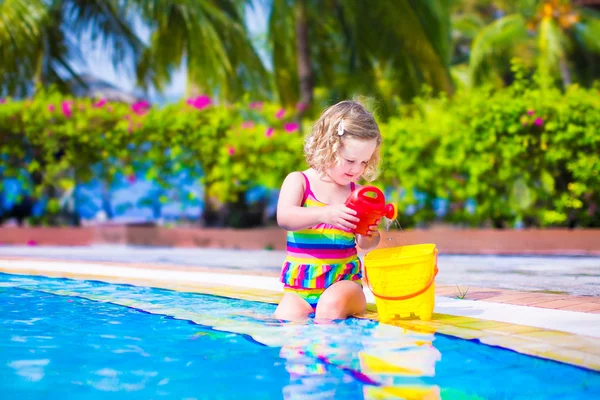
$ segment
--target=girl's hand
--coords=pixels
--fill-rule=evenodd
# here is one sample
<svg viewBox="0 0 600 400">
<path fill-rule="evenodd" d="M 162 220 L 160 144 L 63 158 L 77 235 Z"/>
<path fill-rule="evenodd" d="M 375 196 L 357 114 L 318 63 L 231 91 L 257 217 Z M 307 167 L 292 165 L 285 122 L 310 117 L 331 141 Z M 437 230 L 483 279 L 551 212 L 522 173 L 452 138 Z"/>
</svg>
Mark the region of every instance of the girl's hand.
<svg viewBox="0 0 600 400">
<path fill-rule="evenodd" d="M 370 225 L 368 229 L 367 234 L 364 236 L 372 237 L 379 234 L 378 228 L 379 224 L 379 220 L 376 220 L 376 222 L 374 225 Z"/>
<path fill-rule="evenodd" d="M 365 251 L 369 251 L 375 249 L 378 245 L 380 241 L 380 235 L 378 229 L 379 220 L 377 220 L 375 224 L 369 226 L 368 230 L 366 235 L 362 235 L 358 234 L 356 236 L 357 240 L 357 244 L 359 245 L 361 249 Z"/>
<path fill-rule="evenodd" d="M 355 216 L 357 212 L 343 204 L 339 204 L 337 205 L 330 205 L 322 207 L 323 214 L 322 215 L 322 221 L 323 223 L 335 226 L 339 228 L 346 229 L 351 231 L 356 228 L 356 223 L 360 220 Z"/>
</svg>

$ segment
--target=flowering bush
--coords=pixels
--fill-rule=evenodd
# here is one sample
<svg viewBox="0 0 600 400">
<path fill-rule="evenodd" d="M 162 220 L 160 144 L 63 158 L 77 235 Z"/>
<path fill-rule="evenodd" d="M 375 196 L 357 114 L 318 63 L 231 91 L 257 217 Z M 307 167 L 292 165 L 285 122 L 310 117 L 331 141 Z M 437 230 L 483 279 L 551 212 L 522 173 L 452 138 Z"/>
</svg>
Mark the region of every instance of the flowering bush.
<svg viewBox="0 0 600 400">
<path fill-rule="evenodd" d="M 386 140 L 382 181 L 403 188 L 397 196 L 406 223 L 426 222 L 438 218 L 436 204 L 441 198 L 448 206 L 444 218 L 449 221 L 477 225 L 490 221 L 495 227 L 514 226 L 559 226 L 563 225 L 600 226 L 600 129 L 600 97 L 598 91 L 572 86 L 564 93 L 556 89 L 542 90 L 523 78 L 519 66 L 515 65 L 518 80 L 510 87 L 500 90 L 487 89 L 460 91 L 451 98 L 420 99 L 409 109 L 402 110 L 403 114 L 390 119 L 385 131 Z"/>
<path fill-rule="evenodd" d="M 16 178 L 23 182 L 36 198 L 48 197 L 47 213 L 57 213 L 59 194 L 91 179 L 93 173 L 102 172 L 101 178 L 110 182 L 120 174 L 134 180 L 140 165 L 144 165 L 145 179 L 167 185 L 169 178 L 183 169 L 196 170 L 199 165 L 203 172 L 198 178 L 205 185 L 206 204 L 234 202 L 251 185 L 263 185 L 270 188 L 277 188 L 291 168 L 302 168 L 302 140 L 298 124 L 292 121 L 293 113 L 286 114 L 278 105 L 258 103 L 216 106 L 206 95 L 158 109 L 143 101 L 132 105 L 112 103 L 102 99 L 98 100 L 65 98 L 55 93 L 44 93 L 24 101 L 13 101 L 5 98 L 0 106 L 0 171 L 4 178 Z"/>
<path fill-rule="evenodd" d="M 524 78 L 516 65 L 517 80 L 507 89 L 460 90 L 450 99 L 424 96 L 380 124 L 384 137 L 382 174 L 377 184 L 387 189 L 399 206 L 402 226 L 426 223 L 441 219 L 454 223 L 477 225 L 490 223 L 496 226 L 600 226 L 600 112 L 600 97 L 598 91 L 572 86 L 564 93 L 556 89 L 541 89 Z M 190 171 L 202 170 L 198 177 L 204 186 L 206 206 L 235 203 L 248 188 L 257 185 L 277 189 L 288 172 L 306 167 L 302 151 L 302 125 L 296 117 L 298 111 L 282 109 L 278 104 L 255 102 L 219 106 L 205 95 L 160 108 L 143 101 L 133 105 L 115 104 L 105 100 L 73 99 L 50 92 L 22 101 L 0 100 L 0 192 L 6 178 L 13 177 L 22 180 L 38 198 L 48 197 L 47 211 L 51 214 L 58 211 L 58 194 L 90 179 L 94 170 L 102 171 L 102 178 L 110 183 L 117 175 L 134 179 L 142 173 L 149 180 L 168 186 L 169 178 L 183 169 Z"/>
</svg>

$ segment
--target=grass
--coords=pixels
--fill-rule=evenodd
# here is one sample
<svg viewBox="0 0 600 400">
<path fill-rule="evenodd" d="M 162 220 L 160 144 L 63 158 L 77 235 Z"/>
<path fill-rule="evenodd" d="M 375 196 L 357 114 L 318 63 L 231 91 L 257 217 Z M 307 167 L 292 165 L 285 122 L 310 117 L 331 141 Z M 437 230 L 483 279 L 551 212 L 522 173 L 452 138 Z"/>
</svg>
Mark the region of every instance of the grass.
<svg viewBox="0 0 600 400">
<path fill-rule="evenodd" d="M 458 292 L 455 296 L 455 298 L 460 299 L 465 299 L 465 298 L 469 291 L 469 287 L 468 286 L 464 292 L 463 292 L 459 286 L 457 284 L 457 292 Z"/>
</svg>

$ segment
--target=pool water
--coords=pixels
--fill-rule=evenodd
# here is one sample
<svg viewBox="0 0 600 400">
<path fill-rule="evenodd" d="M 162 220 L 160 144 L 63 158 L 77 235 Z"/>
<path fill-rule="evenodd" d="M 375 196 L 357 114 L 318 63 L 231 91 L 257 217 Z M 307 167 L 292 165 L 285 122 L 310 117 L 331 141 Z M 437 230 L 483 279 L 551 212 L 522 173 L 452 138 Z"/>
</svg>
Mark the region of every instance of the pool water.
<svg viewBox="0 0 600 400">
<path fill-rule="evenodd" d="M 406 331 L 398 327 L 357 319 L 328 323 L 284 323 L 271 318 L 275 305 L 212 296 L 98 282 L 17 276 L 0 274 L 0 390 L 3 398 L 33 398 L 140 399 L 158 398 L 217 399 L 283 399 L 432 398 L 455 399 L 565 399 L 600 398 L 600 373 L 430 332 Z"/>
</svg>

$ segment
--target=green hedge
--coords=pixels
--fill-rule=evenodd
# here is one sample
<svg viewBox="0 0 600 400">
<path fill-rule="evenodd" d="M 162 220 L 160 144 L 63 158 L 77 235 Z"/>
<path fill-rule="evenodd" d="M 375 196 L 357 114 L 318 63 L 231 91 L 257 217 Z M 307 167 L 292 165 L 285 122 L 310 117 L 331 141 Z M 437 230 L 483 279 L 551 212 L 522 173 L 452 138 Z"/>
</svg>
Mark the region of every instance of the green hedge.
<svg viewBox="0 0 600 400">
<path fill-rule="evenodd" d="M 289 170 L 302 167 L 302 139 L 299 125 L 293 122 L 294 114 L 275 105 L 258 103 L 220 106 L 210 105 L 210 99 L 202 96 L 185 103 L 175 104 L 159 109 L 150 107 L 142 102 L 132 106 L 85 99 L 65 98 L 55 93 L 42 94 L 25 101 L 4 101 L 0 106 L 0 169 L 4 177 L 15 177 L 33 185 L 35 197 L 50 196 L 48 212 L 58 212 L 57 194 L 92 178 L 92 167 L 100 165 L 108 182 L 118 174 L 133 175 L 135 165 L 145 160 L 154 166 L 146 171 L 146 179 L 165 182 L 167 177 L 184 168 L 194 167 L 200 164 L 205 173 L 202 179 L 209 205 L 232 202 L 251 185 L 260 184 L 273 188 L 278 187 Z M 31 183 L 19 172 L 24 169 L 34 178 Z"/>
<path fill-rule="evenodd" d="M 564 93 L 556 89 L 543 90 L 523 78 L 517 65 L 517 79 L 511 87 L 499 90 L 485 89 L 458 91 L 451 99 L 423 96 L 380 125 L 384 136 L 382 176 L 377 184 L 390 190 L 400 209 L 402 226 L 425 224 L 440 219 L 460 225 L 509 227 L 521 224 L 528 226 L 600 226 L 600 154 L 600 96 L 598 92 L 573 86 Z M 49 213 L 58 211 L 57 197 L 59 193 L 91 178 L 93 165 L 102 165 L 108 181 L 118 173 L 131 175 L 138 160 L 150 161 L 154 167 L 147 170 L 147 178 L 162 182 L 172 172 L 200 164 L 205 172 L 203 179 L 209 204 L 232 203 L 251 185 L 259 184 L 276 189 L 289 171 L 304 167 L 301 137 L 294 110 L 281 110 L 277 104 L 249 103 L 230 105 L 213 105 L 208 98 L 202 97 L 159 109 L 142 103 L 133 106 L 67 98 L 55 93 L 43 93 L 24 101 L 4 100 L 0 106 L 0 169 L 4 177 L 19 176 L 19 170 L 26 169 L 33 177 L 32 183 L 36 196 L 50 196 Z M 450 206 L 445 216 L 436 216 L 434 203 L 443 198 Z"/>
<path fill-rule="evenodd" d="M 452 98 L 420 98 L 400 116 L 392 118 L 384 129 L 386 141 L 382 182 L 402 186 L 402 196 L 398 196 L 401 210 L 417 203 L 414 193 L 425 193 L 428 200 L 406 223 L 428 222 L 434 219 L 432 200 L 436 198 L 447 199 L 451 209 L 446 218 L 450 222 L 472 225 L 490 223 L 498 228 L 518 224 L 529 226 L 600 226 L 600 95 L 598 91 L 572 86 L 564 93 L 557 89 L 543 90 L 523 78 L 518 64 L 515 68 L 517 79 L 510 88 L 499 90 L 483 89 L 457 92 Z M 474 211 L 468 204 L 474 202 Z"/>
</svg>

